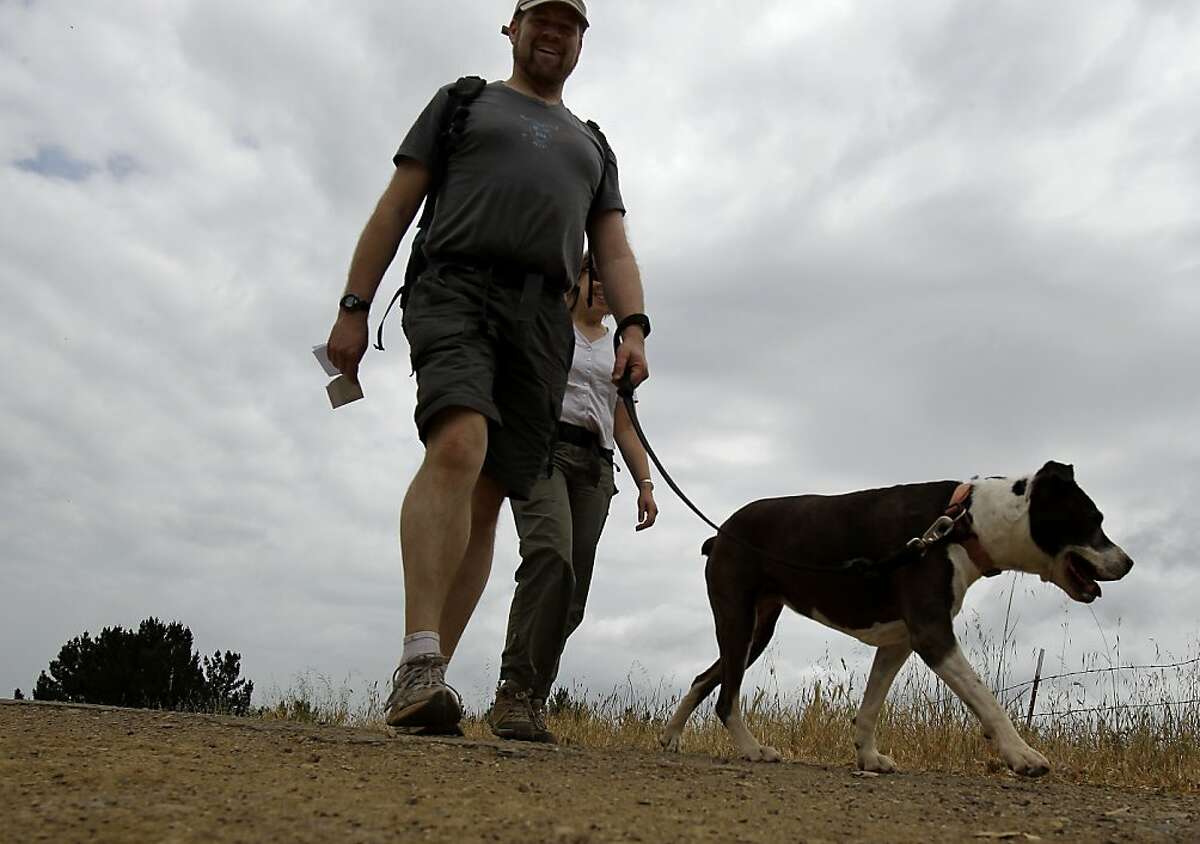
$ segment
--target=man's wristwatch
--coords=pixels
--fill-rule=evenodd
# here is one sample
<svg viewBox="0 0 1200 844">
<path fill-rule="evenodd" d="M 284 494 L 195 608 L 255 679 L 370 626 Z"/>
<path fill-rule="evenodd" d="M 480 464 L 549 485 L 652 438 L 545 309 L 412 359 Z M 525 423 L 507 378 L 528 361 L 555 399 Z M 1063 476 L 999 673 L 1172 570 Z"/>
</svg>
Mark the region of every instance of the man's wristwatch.
<svg viewBox="0 0 1200 844">
<path fill-rule="evenodd" d="M 622 336 L 625 329 L 631 325 L 635 325 L 641 328 L 643 333 L 643 338 L 648 337 L 651 332 L 650 322 L 647 316 L 641 313 L 635 313 L 627 316 L 621 320 L 617 327 L 616 332 L 617 336 Z"/>
<path fill-rule="evenodd" d="M 653 492 L 654 488 L 654 483 L 650 478 L 646 478 L 638 481 L 639 487 L 643 487 L 648 489 Z"/>
<path fill-rule="evenodd" d="M 363 299 L 354 294 L 347 294 L 341 298 L 339 304 L 340 308 L 344 311 L 352 313 L 359 312 L 365 312 L 369 310 L 371 302 Z"/>
</svg>

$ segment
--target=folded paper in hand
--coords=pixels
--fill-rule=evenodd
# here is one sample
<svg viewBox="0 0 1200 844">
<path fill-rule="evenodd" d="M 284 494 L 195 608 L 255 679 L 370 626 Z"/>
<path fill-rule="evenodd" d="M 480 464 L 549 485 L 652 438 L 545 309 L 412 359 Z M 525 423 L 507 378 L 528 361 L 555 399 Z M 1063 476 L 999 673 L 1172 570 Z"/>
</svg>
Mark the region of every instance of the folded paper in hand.
<svg viewBox="0 0 1200 844">
<path fill-rule="evenodd" d="M 313 347 L 312 351 L 317 360 L 324 370 L 326 374 L 332 377 L 340 375 L 339 370 L 333 365 L 328 356 L 327 344 L 321 344 Z"/>
<path fill-rule="evenodd" d="M 326 387 L 333 409 L 365 397 L 360 384 L 351 380 L 343 374 L 328 383 Z"/>
<path fill-rule="evenodd" d="M 360 384 L 341 374 L 328 358 L 327 345 L 313 346 L 312 352 L 321 366 L 328 375 L 337 377 L 330 381 L 326 388 L 333 409 L 365 397 Z"/>
</svg>

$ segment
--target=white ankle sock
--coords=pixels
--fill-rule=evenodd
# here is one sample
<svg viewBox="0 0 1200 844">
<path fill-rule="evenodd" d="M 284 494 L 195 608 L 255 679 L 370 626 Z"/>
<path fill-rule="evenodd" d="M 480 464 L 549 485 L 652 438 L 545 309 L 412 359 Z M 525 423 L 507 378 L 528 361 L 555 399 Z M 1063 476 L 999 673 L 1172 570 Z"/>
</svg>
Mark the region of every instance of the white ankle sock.
<svg viewBox="0 0 1200 844">
<path fill-rule="evenodd" d="M 429 655 L 441 655 L 440 646 L 440 635 L 435 631 L 420 631 L 404 636 L 404 648 L 401 662 L 406 663 L 417 657 Z"/>
</svg>

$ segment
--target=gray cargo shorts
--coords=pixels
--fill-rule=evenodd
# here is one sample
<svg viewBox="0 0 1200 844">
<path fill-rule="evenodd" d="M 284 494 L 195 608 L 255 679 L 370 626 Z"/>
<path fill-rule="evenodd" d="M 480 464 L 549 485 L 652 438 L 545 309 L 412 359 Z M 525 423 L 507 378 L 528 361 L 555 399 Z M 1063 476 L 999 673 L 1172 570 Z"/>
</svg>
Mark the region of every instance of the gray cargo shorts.
<svg viewBox="0 0 1200 844">
<path fill-rule="evenodd" d="M 489 420 L 489 436 L 484 471 L 505 488 L 512 499 L 527 500 L 533 483 L 547 472 L 574 347 L 572 323 L 560 288 L 544 286 L 536 276 L 515 286 L 479 270 L 445 264 L 422 273 L 409 292 L 402 320 L 417 384 L 416 423 L 421 440 L 425 443 L 431 420 L 448 407 L 461 407 L 479 412 Z"/>
</svg>

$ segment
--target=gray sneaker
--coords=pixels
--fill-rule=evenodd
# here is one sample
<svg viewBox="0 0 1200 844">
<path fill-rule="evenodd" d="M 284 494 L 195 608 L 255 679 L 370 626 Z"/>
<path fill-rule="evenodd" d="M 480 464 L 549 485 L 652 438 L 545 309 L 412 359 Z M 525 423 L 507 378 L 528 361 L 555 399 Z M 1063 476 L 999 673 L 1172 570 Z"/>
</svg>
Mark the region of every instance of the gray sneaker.
<svg viewBox="0 0 1200 844">
<path fill-rule="evenodd" d="M 399 666 L 393 674 L 393 688 L 385 704 L 387 725 L 394 727 L 416 727 L 449 731 L 458 724 L 462 716 L 462 703 L 457 692 L 445 683 L 446 658 L 438 655 L 428 655 L 415 658 Z"/>
</svg>

